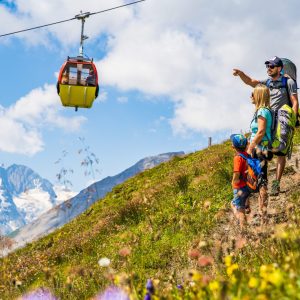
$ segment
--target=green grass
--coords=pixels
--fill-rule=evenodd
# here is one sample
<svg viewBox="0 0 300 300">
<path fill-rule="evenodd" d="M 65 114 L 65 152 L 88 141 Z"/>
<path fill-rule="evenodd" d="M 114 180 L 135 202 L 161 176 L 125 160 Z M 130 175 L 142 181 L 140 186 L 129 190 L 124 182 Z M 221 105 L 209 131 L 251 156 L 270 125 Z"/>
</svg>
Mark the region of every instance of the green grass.
<svg viewBox="0 0 300 300">
<path fill-rule="evenodd" d="M 233 151 L 229 142 L 184 156 L 176 158 L 144 172 L 116 187 L 102 200 L 94 204 L 90 209 L 60 229 L 38 241 L 28 245 L 0 260 L 0 299 L 13 299 L 31 290 L 41 287 L 47 288 L 60 299 L 89 299 L 113 283 L 124 288 L 136 299 L 142 299 L 145 293 L 145 284 L 148 278 L 154 278 L 158 297 L 164 299 L 227 299 L 300 299 L 299 250 L 300 243 L 299 234 L 299 191 L 294 191 L 290 201 L 294 205 L 293 216 L 282 232 L 278 229 L 271 238 L 258 237 L 257 242 L 234 251 L 231 263 L 226 253 L 219 248 L 219 241 L 213 237 L 223 224 L 222 213 L 228 208 L 232 196 L 231 185 Z M 190 249 L 197 249 L 201 255 L 213 259 L 213 263 L 202 267 L 188 254 Z M 100 267 L 98 262 L 101 257 L 108 257 L 112 261 L 108 268 Z M 295 144 L 300 144 L 299 131 L 296 131 Z M 184 290 L 175 288 L 177 284 L 183 284 Z M 223 262 L 227 256 L 227 265 Z M 267 278 L 274 278 L 273 282 Z"/>
</svg>

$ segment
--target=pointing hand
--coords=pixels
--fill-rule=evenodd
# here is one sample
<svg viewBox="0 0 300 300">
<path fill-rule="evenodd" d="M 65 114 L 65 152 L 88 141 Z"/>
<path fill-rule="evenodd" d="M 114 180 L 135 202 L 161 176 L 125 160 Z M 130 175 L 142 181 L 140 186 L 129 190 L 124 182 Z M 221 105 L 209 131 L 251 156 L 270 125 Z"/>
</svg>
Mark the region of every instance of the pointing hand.
<svg viewBox="0 0 300 300">
<path fill-rule="evenodd" d="M 238 76 L 243 72 L 238 69 L 233 69 L 233 74 L 234 76 Z"/>
</svg>

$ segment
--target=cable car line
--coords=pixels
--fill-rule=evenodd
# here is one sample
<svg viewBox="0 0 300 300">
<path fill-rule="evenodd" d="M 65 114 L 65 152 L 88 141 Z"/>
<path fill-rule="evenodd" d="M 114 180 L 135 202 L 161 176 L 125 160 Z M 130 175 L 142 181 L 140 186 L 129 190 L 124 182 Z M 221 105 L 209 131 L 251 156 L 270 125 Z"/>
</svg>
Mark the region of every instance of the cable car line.
<svg viewBox="0 0 300 300">
<path fill-rule="evenodd" d="M 97 69 L 92 59 L 88 59 L 84 58 L 83 46 L 84 42 L 88 37 L 84 33 L 84 29 L 85 19 L 92 15 L 102 13 L 138 3 L 147 0 L 139 0 L 125 4 L 96 12 L 86 12 L 76 15 L 72 18 L 51 23 L 33 27 L 13 32 L 0 35 L 2 37 L 28 31 L 58 24 L 65 22 L 71 21 L 76 19 L 81 21 L 81 30 L 79 54 L 75 57 L 68 56 L 67 59 L 60 69 L 56 86 L 58 95 L 59 95 L 62 105 L 68 107 L 74 107 L 76 112 L 80 106 L 80 108 L 91 108 L 95 99 L 97 98 L 99 92 L 98 75 Z"/>
<path fill-rule="evenodd" d="M 137 0 L 139 1 L 132 2 L 122 5 L 114 7 L 96 12 L 90 13 L 89 12 L 77 15 L 75 17 L 68 19 L 55 22 L 42 25 L 29 28 L 21 30 L 8 33 L 4 34 L 1 34 L 0 37 L 8 36 L 9 35 L 13 35 L 19 33 L 33 30 L 37 29 L 54 25 L 66 22 L 72 21 L 72 20 L 85 18 L 90 16 L 93 15 L 106 12 L 120 8 L 135 4 L 140 2 L 147 1 L 145 0 Z"/>
</svg>

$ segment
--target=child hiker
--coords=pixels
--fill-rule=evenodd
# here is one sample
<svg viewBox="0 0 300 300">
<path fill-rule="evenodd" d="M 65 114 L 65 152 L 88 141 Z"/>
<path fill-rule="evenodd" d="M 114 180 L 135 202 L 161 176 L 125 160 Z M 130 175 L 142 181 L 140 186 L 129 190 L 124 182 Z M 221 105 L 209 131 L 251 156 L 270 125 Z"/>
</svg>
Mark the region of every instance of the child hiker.
<svg viewBox="0 0 300 300">
<path fill-rule="evenodd" d="M 246 137 L 241 134 L 234 134 L 230 136 L 232 143 L 232 147 L 235 149 L 236 153 L 234 157 L 233 166 L 233 176 L 232 181 L 233 195 L 234 197 L 231 203 L 231 206 L 235 215 L 239 222 L 240 228 L 244 229 L 246 225 L 246 217 L 245 215 L 246 209 L 249 209 L 249 205 L 247 200 L 250 194 L 249 190 L 246 183 L 246 179 L 247 163 L 245 159 L 238 154 L 240 153 L 248 158 L 247 150 L 247 146 L 248 142 Z"/>
</svg>

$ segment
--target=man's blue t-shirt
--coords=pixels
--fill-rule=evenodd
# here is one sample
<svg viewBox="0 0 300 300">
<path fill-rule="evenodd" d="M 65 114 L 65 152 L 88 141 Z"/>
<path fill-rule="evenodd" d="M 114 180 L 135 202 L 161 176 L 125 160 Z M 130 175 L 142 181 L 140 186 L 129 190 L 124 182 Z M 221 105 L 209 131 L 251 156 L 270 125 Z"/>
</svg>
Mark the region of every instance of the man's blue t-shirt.
<svg viewBox="0 0 300 300">
<path fill-rule="evenodd" d="M 250 142 L 252 141 L 258 130 L 258 117 L 262 117 L 266 119 L 266 131 L 264 136 L 261 141 L 259 145 L 260 146 L 263 148 L 267 147 L 268 146 L 268 142 L 271 141 L 271 136 L 272 120 L 272 116 L 271 112 L 268 108 L 262 107 L 260 108 L 259 108 L 255 114 L 251 123 L 250 126 L 251 131 Z"/>
</svg>

